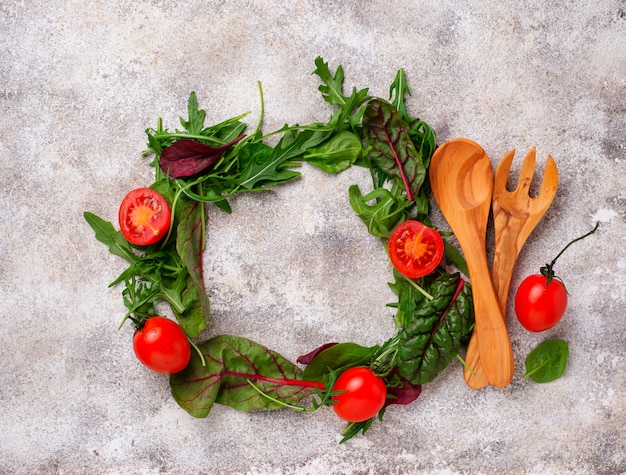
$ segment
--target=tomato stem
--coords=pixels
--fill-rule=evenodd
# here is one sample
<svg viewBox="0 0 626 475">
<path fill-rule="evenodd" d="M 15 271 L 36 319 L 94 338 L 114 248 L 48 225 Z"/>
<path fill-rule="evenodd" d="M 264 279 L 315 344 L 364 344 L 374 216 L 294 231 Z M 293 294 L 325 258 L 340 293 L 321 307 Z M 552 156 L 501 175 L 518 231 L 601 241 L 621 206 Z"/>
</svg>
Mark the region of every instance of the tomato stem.
<svg viewBox="0 0 626 475">
<path fill-rule="evenodd" d="M 553 267 L 558 259 L 564 252 L 567 249 L 574 243 L 583 239 L 594 233 L 598 229 L 599 223 L 597 222 L 593 229 L 585 234 L 574 239 L 567 244 L 557 255 L 550 263 L 545 265 L 540 268 L 540 272 L 543 276 L 547 278 L 546 287 L 550 284 L 551 280 L 555 277 Z"/>
</svg>

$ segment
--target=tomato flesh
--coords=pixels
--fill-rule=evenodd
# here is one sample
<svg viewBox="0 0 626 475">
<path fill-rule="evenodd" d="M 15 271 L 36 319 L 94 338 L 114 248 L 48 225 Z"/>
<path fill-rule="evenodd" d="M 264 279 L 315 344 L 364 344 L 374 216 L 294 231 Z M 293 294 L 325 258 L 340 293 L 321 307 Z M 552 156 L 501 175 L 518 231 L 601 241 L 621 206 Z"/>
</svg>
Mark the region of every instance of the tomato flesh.
<svg viewBox="0 0 626 475">
<path fill-rule="evenodd" d="M 392 233 L 389 240 L 389 253 L 391 262 L 400 273 L 411 278 L 418 278 L 429 274 L 434 271 L 439 264 L 444 254 L 444 246 L 442 237 L 436 230 L 415 220 L 407 220 L 397 226 Z"/>
<path fill-rule="evenodd" d="M 547 277 L 540 274 L 533 274 L 524 279 L 518 288 L 515 298 L 515 309 L 517 317 L 523 327 L 532 332 L 540 332 L 551 328 L 559 322 L 565 313 L 568 301 L 568 296 L 563 283 L 556 279 L 552 279 L 547 286 Z"/>
<path fill-rule="evenodd" d="M 143 326 L 135 332 L 133 339 L 133 347 L 137 358 L 143 365 L 156 372 L 166 374 L 173 374 L 183 370 L 190 361 L 191 353 L 191 347 L 186 335 L 177 323 L 167 318 L 158 316 L 148 318 Z"/>
<path fill-rule="evenodd" d="M 130 243 L 141 246 L 146 246 L 154 244 L 162 239 L 168 232 L 171 222 L 171 209 L 165 198 L 156 191 L 149 188 L 138 188 L 128 193 L 123 199 L 119 210 L 118 217 L 121 232 Z"/>
<path fill-rule="evenodd" d="M 331 398 L 336 401 L 332 406 L 338 417 L 348 422 L 362 422 L 370 419 L 376 415 L 383 407 L 387 396 L 387 389 L 383 380 L 375 375 L 373 371 L 367 367 L 353 367 L 342 373 L 337 379 L 333 387 L 333 391 L 344 391 L 341 393 Z"/>
</svg>

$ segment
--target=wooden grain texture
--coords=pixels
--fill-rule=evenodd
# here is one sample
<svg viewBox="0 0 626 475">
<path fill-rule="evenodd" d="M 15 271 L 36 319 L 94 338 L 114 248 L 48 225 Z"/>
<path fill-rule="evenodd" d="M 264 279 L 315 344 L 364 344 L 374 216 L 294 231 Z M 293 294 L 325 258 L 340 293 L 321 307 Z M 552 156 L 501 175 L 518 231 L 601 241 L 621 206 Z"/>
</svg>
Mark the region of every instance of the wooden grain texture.
<svg viewBox="0 0 626 475">
<path fill-rule="evenodd" d="M 494 220 L 495 242 L 494 260 L 492 267 L 492 283 L 499 301 L 501 311 L 506 321 L 506 312 L 511 279 L 518 256 L 527 239 L 542 218 L 552 202 L 558 188 L 558 172 L 553 158 L 548 155 L 540 190 L 537 196 L 533 198 L 528 194 L 534 173 L 536 161 L 536 151 L 534 147 L 526 156 L 523 161 L 517 186 L 514 191 L 507 191 L 507 183 L 515 151 L 508 152 L 499 163 L 495 173 L 492 204 Z M 479 389 L 487 385 L 489 381 L 482 367 L 476 329 L 470 340 L 466 354 L 465 360 L 468 367 L 464 368 L 464 378 L 469 387 Z"/>
<path fill-rule="evenodd" d="M 496 294 L 493 287 L 486 254 L 486 234 L 494 182 L 491 163 L 488 156 L 479 145 L 469 139 L 455 139 L 441 145 L 433 155 L 430 168 L 430 180 L 434 197 L 458 240 L 467 261 L 472 287 L 477 333 L 477 342 L 483 369 L 488 380 L 494 387 L 505 387 L 511 382 L 514 368 L 513 354 L 509 336 Z"/>
</svg>

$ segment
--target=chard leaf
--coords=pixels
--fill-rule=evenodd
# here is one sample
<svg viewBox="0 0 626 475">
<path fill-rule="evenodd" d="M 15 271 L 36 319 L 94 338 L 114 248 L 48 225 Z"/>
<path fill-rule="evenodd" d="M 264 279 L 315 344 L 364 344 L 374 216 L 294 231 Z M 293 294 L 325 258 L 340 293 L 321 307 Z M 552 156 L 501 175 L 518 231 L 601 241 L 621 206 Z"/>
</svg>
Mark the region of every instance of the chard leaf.
<svg viewBox="0 0 626 475">
<path fill-rule="evenodd" d="M 525 359 L 526 373 L 523 377 L 528 377 L 536 382 L 541 383 L 550 382 L 559 378 L 564 374 L 566 368 L 569 351 L 568 345 L 565 341 L 558 339 L 547 340 L 538 345 Z"/>
<path fill-rule="evenodd" d="M 404 328 L 398 333 L 399 345 L 397 360 L 400 375 L 414 384 L 424 384 L 433 380 L 449 363 L 458 353 L 463 339 L 470 333 L 474 322 L 473 303 L 469 286 L 458 273 L 441 275 L 424 288 L 435 298 L 429 301 L 410 284 L 400 285 L 399 306 L 406 313 L 403 317 Z"/>
<path fill-rule="evenodd" d="M 408 200 L 412 201 L 418 196 L 420 189 L 426 178 L 426 168 L 423 162 L 421 153 L 416 149 L 409 135 L 409 126 L 401 117 L 397 110 L 386 101 L 375 99 L 368 104 L 363 119 L 366 143 L 372 148 L 369 154 L 370 159 L 388 175 L 400 181 L 406 193 Z"/>
<path fill-rule="evenodd" d="M 353 343 L 340 343 L 328 347 L 318 353 L 306 367 L 303 373 L 303 379 L 311 381 L 322 381 L 325 375 L 332 371 L 340 374 L 348 368 L 365 364 L 369 362 L 378 348 L 377 346 L 369 348 Z"/>
<path fill-rule="evenodd" d="M 85 212 L 84 217 L 87 222 L 94 231 L 96 239 L 102 243 L 108 246 L 110 252 L 115 255 L 120 256 L 132 264 L 140 259 L 133 251 L 129 243 L 124 237 L 120 231 L 116 231 L 111 223 L 90 212 Z"/>
<path fill-rule="evenodd" d="M 328 173 L 335 174 L 342 172 L 351 166 L 357 159 L 361 153 L 362 149 L 362 144 L 358 137 L 352 133 L 347 131 L 340 131 L 329 140 L 316 148 L 309 149 L 302 159 Z"/>
<path fill-rule="evenodd" d="M 349 198 L 352 208 L 359 217 L 366 225 L 369 232 L 375 236 L 385 238 L 389 237 L 395 226 L 406 219 L 408 215 L 408 209 L 411 204 L 404 196 L 397 197 L 390 191 L 384 188 L 376 188 L 363 197 L 358 185 L 352 185 L 349 189 Z"/>
<path fill-rule="evenodd" d="M 195 338 L 204 328 L 209 317 L 210 307 L 209 300 L 205 293 L 203 276 L 202 259 L 202 253 L 204 245 L 203 226 L 203 203 L 188 200 L 182 208 L 177 229 L 176 250 L 190 277 L 184 280 L 184 286 L 181 293 L 181 298 L 186 301 L 185 310 L 176 312 L 177 319 L 187 334 Z"/>
<path fill-rule="evenodd" d="M 277 409 L 283 406 L 261 395 L 248 384 L 249 379 L 266 394 L 285 403 L 296 404 L 304 397 L 312 394 L 314 390 L 301 381 L 302 370 L 276 352 L 246 338 L 227 335 L 220 335 L 197 345 L 205 360 L 205 366 L 197 354 L 193 353 L 190 363 L 184 371 L 170 376 L 170 384 L 173 396 L 179 405 L 194 417 L 206 417 L 215 402 L 230 406 L 241 411 L 250 411 L 258 409 Z"/>
<path fill-rule="evenodd" d="M 224 152 L 230 147 L 244 138 L 243 133 L 231 141 L 223 145 L 217 146 L 210 146 L 194 140 L 188 139 L 181 139 L 176 141 L 162 151 L 159 163 L 161 170 L 172 178 L 179 178 L 192 176 L 200 173 L 208 169 L 216 163 Z"/>
</svg>

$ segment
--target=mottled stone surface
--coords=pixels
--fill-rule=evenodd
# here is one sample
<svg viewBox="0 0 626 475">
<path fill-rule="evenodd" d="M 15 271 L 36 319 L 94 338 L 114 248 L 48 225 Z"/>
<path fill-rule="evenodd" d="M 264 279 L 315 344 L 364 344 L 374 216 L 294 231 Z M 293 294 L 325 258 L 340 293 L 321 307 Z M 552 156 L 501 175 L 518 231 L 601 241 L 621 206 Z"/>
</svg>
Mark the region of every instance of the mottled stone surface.
<svg viewBox="0 0 626 475">
<path fill-rule="evenodd" d="M 48 2 L 2 2 L 0 8 L 0 300 L 3 310 L 0 337 L 0 473 L 15 474 L 235 474 L 545 474 L 556 473 L 613 474 L 626 472 L 625 439 L 626 340 L 624 306 L 626 302 L 624 236 L 626 232 L 626 2 L 615 0 L 568 2 L 343 1 L 119 2 L 108 0 L 90 2 L 52 0 Z M 468 390 L 458 363 L 453 363 L 410 407 L 388 409 L 384 423 L 375 423 L 366 435 L 338 446 L 342 425 L 329 409 L 306 415 L 288 411 L 243 413 L 217 405 L 207 419 L 191 419 L 170 397 L 167 379 L 144 370 L 132 355 L 130 326 L 116 330 L 125 311 L 118 288 L 106 287 L 125 265 L 94 238 L 82 215 L 86 209 L 114 221 L 119 201 L 129 189 L 151 183 L 153 174 L 140 154 L 146 143 L 144 131 L 160 117 L 172 128 L 185 113 L 188 94 L 194 89 L 213 123 L 248 111 L 251 127 L 260 113 L 257 80 L 264 86 L 266 132 L 288 124 L 325 120 L 331 112 L 318 93 L 313 61 L 317 55 L 345 69 L 347 86 L 366 87 L 385 98 L 397 68 L 405 68 L 413 95 L 407 106 L 437 129 L 439 142 L 464 135 L 483 145 L 495 164 L 509 149 L 518 149 L 514 171 L 529 148 L 536 146 L 540 165 L 550 153 L 560 168 L 560 189 L 552 207 L 522 252 L 512 285 L 554 257 L 566 242 L 600 222 L 598 234 L 571 247 L 557 265 L 571 295 L 565 320 L 544 334 L 529 334 L 509 315 L 517 366 L 513 383 L 505 389 Z M 214 316 L 205 336 L 233 332 L 256 340 L 292 359 L 329 340 L 378 344 L 393 333 L 389 270 L 381 243 L 369 236 L 348 205 L 347 190 L 352 183 L 369 183 L 359 168 L 331 178 L 305 165 L 302 180 L 273 192 L 237 198 L 230 216 L 212 209 L 204 268 Z M 565 376 L 544 386 L 522 378 L 524 356 L 549 336 L 568 340 L 571 354 Z"/>
</svg>

